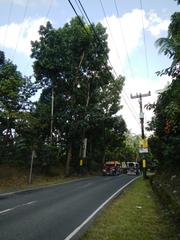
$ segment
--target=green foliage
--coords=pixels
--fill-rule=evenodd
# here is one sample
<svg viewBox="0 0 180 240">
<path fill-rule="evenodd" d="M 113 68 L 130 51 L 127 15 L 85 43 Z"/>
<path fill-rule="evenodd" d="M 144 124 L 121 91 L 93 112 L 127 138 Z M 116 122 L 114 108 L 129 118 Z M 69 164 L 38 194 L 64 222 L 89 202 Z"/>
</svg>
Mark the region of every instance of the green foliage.
<svg viewBox="0 0 180 240">
<path fill-rule="evenodd" d="M 90 240 L 94 239 L 99 240 L 103 239 L 120 240 L 130 240 L 134 239 L 139 240 L 144 239 L 149 240 L 156 239 L 161 240 L 175 239 L 179 236 L 176 233 L 174 224 L 172 224 L 170 220 L 165 217 L 161 207 L 155 196 L 149 183 L 149 181 L 144 181 L 141 177 L 137 182 L 130 186 L 118 197 L 113 200 L 111 204 L 109 204 L 95 220 L 94 223 L 82 237 L 80 237 L 80 240 Z"/>
<path fill-rule="evenodd" d="M 0 65 L 4 64 L 5 59 L 4 52 L 0 51 Z"/>
<path fill-rule="evenodd" d="M 174 0 L 177 1 L 177 4 L 180 4 L 180 0 Z"/>
<path fill-rule="evenodd" d="M 37 158 L 35 162 L 35 167 L 39 168 L 41 171 L 45 171 L 48 172 L 49 168 L 58 164 L 59 163 L 58 154 L 58 148 L 56 146 L 48 145 L 44 144 L 46 145 L 41 145 L 38 149 L 36 153 L 37 154 Z"/>
<path fill-rule="evenodd" d="M 160 94 L 154 110 L 155 116 L 151 123 L 151 127 L 155 132 L 156 136 L 151 144 L 152 150 L 160 161 L 161 165 L 168 165 L 180 167 L 180 163 L 179 159 L 180 153 L 179 149 L 180 137 L 180 94 L 179 96 L 180 89 L 180 85 L 179 78 L 175 79 L 170 85 L 164 92 Z"/>
<path fill-rule="evenodd" d="M 0 140 L 3 147 L 1 148 L 0 153 L 0 159 L 2 159 L 2 162 L 13 162 L 13 159 L 15 159 L 16 145 L 16 138 L 21 136 L 22 132 L 18 129 L 24 129 L 25 127 L 24 123 L 27 123 L 27 120 L 24 115 L 26 111 L 31 109 L 31 104 L 30 97 L 34 94 L 36 90 L 36 86 L 32 83 L 30 78 L 24 77 L 22 75 L 17 69 L 16 65 L 13 64 L 10 60 L 6 60 L 5 56 L 0 67 Z M 24 121 L 21 120 L 23 116 Z"/>
<path fill-rule="evenodd" d="M 180 105 L 180 73 L 179 69 L 180 59 L 180 13 L 174 13 L 171 18 L 171 22 L 169 26 L 168 33 L 168 38 L 158 39 L 156 42 L 159 47 L 160 45 L 160 51 L 172 59 L 172 65 L 167 69 L 163 70 L 160 74 L 167 74 L 172 77 L 172 82 L 159 96 L 156 104 L 153 106 L 155 115 L 150 124 L 149 123 L 150 130 L 155 130 L 155 136 L 150 138 L 150 146 L 155 156 L 160 162 L 161 167 L 180 168 Z"/>
<path fill-rule="evenodd" d="M 172 58 L 172 63 L 170 67 L 166 69 L 161 72 L 158 72 L 158 74 L 167 74 L 173 77 L 173 78 L 180 74 L 180 70 L 179 72 L 180 53 L 180 12 L 175 12 L 171 17 L 171 22 L 168 29 L 168 36 L 165 38 L 159 38 L 155 43 L 158 48 L 159 46 L 159 51 L 160 53 L 164 53 L 164 55 L 167 55 L 171 60 Z"/>
<path fill-rule="evenodd" d="M 36 81 L 40 83 L 43 89 L 39 102 L 37 103 L 35 113 L 38 117 L 43 127 L 41 130 L 44 140 L 49 140 L 50 119 L 51 105 L 51 93 L 53 88 L 54 94 L 53 140 L 53 143 L 58 145 L 62 150 L 66 150 L 67 156 L 71 156 L 72 161 L 71 165 L 75 168 L 79 163 L 79 159 L 82 154 L 82 144 L 85 137 L 88 139 L 87 153 L 87 158 L 90 166 L 93 161 L 101 162 L 107 147 L 112 143 L 111 148 L 115 148 L 122 142 L 120 139 L 126 129 L 122 119 L 118 126 L 119 132 L 112 132 L 112 128 L 115 123 L 115 119 L 113 116 L 121 108 L 120 103 L 120 95 L 124 82 L 124 78 L 120 76 L 118 79 L 114 79 L 107 64 L 108 45 L 107 44 L 107 36 L 105 28 L 99 23 L 93 26 L 101 43 L 97 45 L 95 35 L 91 27 L 85 24 L 86 32 L 77 17 L 58 29 L 54 29 L 49 22 L 45 27 L 41 26 L 39 31 L 41 40 L 32 42 L 32 53 L 31 57 L 35 59 L 34 64 L 34 69 Z M 106 144 L 108 134 L 113 135 L 109 141 L 108 146 Z M 114 144 L 112 139 L 117 139 L 116 144 Z M 67 153 L 72 147 L 72 154 Z M 69 161 L 67 158 L 67 168 L 69 168 Z"/>
<path fill-rule="evenodd" d="M 126 128 L 124 120 L 120 117 L 115 116 L 117 112 L 121 109 L 120 100 L 120 96 L 125 79 L 122 75 L 115 79 L 111 72 L 107 62 L 108 50 L 106 29 L 99 23 L 95 25 L 93 30 L 91 26 L 84 24 L 86 32 L 79 21 L 79 18 L 75 17 L 61 28 L 56 29 L 48 22 L 46 26 L 41 26 L 39 30 L 40 37 L 38 41 L 32 42 L 32 52 L 31 56 L 34 60 L 33 68 L 36 83 L 32 83 L 30 78 L 22 76 L 15 65 L 9 60 L 5 59 L 3 53 L 0 53 L 0 142 L 4 148 L 1 149 L 0 156 L 4 163 L 10 161 L 16 165 L 24 166 L 28 168 L 30 163 L 32 150 L 35 150 L 36 156 L 34 163 L 34 167 L 40 170 L 45 169 L 46 172 L 52 166 L 66 163 L 66 173 L 69 174 L 70 170 L 75 171 L 79 171 L 79 160 L 83 154 L 83 143 L 85 138 L 87 138 L 87 156 L 85 160 L 87 169 L 101 168 L 102 161 L 109 156 L 117 156 L 124 143 Z M 42 89 L 40 98 L 37 102 L 33 103 L 29 100 L 38 88 Z M 50 129 L 53 124 L 52 142 L 50 136 Z M 52 104 L 53 102 L 53 118 L 52 115 Z M 52 102 L 52 96 L 54 96 L 54 101 Z M 97 36 L 94 33 L 95 29 Z"/>
</svg>

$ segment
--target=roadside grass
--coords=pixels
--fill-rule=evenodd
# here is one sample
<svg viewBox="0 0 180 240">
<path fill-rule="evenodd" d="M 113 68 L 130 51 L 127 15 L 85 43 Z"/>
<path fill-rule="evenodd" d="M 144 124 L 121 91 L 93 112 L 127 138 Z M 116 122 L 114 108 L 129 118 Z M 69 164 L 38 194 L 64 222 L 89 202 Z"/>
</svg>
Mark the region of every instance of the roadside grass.
<svg viewBox="0 0 180 240">
<path fill-rule="evenodd" d="M 1 183 L 0 186 L 0 193 L 12 191 L 21 190 L 31 188 L 41 187 L 46 186 L 51 186 L 49 185 L 64 183 L 69 181 L 78 179 L 79 178 L 67 177 L 56 177 L 38 176 L 34 176 L 32 184 L 28 184 L 27 180 L 25 177 L 24 182 L 22 179 L 12 178 L 6 181 L 6 183 Z"/>
<path fill-rule="evenodd" d="M 82 178 L 83 177 L 81 176 L 68 177 L 64 177 L 64 174 L 60 174 L 56 176 L 50 176 L 43 174 L 36 174 L 34 173 L 32 177 L 32 184 L 28 184 L 28 181 L 29 173 L 27 170 L 14 168 L 12 167 L 4 166 L 0 168 L 0 193 L 6 192 L 19 190 L 23 189 L 32 188 L 38 187 L 67 182 L 73 180 Z M 88 177 L 86 176 L 82 176 L 84 177 Z"/>
<path fill-rule="evenodd" d="M 152 190 L 152 189 L 148 180 L 144 180 L 140 178 L 127 188 L 120 196 L 113 200 L 109 206 L 103 210 L 101 214 L 95 219 L 92 225 L 88 231 L 79 239 L 84 240 L 148 240 L 173 240 L 180 239 L 176 232 L 175 227 L 171 221 L 165 215 L 165 213 Z"/>
</svg>

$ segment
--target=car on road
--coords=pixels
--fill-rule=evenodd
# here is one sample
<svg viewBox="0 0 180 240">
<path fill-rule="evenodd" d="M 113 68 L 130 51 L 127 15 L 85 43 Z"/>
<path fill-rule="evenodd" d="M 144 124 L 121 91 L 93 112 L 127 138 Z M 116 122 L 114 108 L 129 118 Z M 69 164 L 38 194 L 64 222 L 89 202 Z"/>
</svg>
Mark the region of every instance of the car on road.
<svg viewBox="0 0 180 240">
<path fill-rule="evenodd" d="M 102 171 L 102 173 L 104 176 L 109 175 L 113 176 L 121 174 L 120 173 L 120 162 L 116 161 L 107 161 L 106 163 L 105 161 Z"/>
<path fill-rule="evenodd" d="M 127 174 L 130 175 L 139 175 L 140 173 L 140 167 L 138 162 L 128 162 L 126 163 L 127 167 Z"/>
</svg>

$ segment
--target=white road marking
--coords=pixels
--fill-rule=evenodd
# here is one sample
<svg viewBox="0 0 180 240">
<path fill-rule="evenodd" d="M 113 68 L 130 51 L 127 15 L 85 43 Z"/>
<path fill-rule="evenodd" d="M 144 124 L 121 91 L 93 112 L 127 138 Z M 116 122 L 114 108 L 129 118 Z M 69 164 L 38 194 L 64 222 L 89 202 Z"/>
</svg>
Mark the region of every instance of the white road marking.
<svg viewBox="0 0 180 240">
<path fill-rule="evenodd" d="M 0 214 L 3 214 L 16 209 L 21 207 L 24 206 L 30 205 L 38 201 L 30 201 L 32 202 L 23 203 L 25 204 L 18 205 L 12 208 L 7 209 L 0 211 Z"/>
<path fill-rule="evenodd" d="M 69 240 L 73 237 L 88 223 L 102 208 L 111 200 L 120 192 L 131 183 L 137 179 L 138 178 L 140 177 L 136 177 L 119 189 L 112 195 L 93 212 L 90 216 L 71 233 L 63 240 Z"/>
<path fill-rule="evenodd" d="M 1 214 L 11 211 L 13 209 L 5 209 L 7 210 L 0 211 L 0 215 Z"/>
<path fill-rule="evenodd" d="M 30 205 L 38 201 L 32 201 L 24 204 L 21 205 L 23 206 Z"/>
</svg>

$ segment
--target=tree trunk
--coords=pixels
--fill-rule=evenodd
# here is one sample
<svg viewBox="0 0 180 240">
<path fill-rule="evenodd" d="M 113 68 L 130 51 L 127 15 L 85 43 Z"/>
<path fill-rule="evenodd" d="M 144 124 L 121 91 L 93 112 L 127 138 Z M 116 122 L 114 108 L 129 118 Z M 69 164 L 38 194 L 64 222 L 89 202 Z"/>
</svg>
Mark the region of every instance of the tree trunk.
<svg viewBox="0 0 180 240">
<path fill-rule="evenodd" d="M 102 161 L 102 165 L 104 165 L 105 161 L 105 151 L 103 152 Z"/>
<path fill-rule="evenodd" d="M 90 137 L 89 142 L 89 155 L 91 161 L 93 158 L 93 148 L 92 137 Z"/>
<path fill-rule="evenodd" d="M 66 176 L 69 176 L 70 172 L 70 165 L 72 154 L 72 143 L 70 143 L 70 145 L 68 147 L 67 159 L 66 164 L 66 171 L 65 172 Z"/>
</svg>

